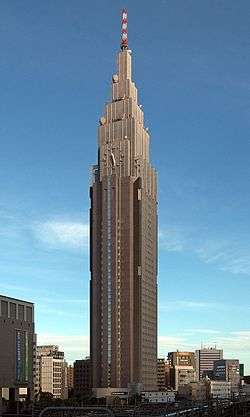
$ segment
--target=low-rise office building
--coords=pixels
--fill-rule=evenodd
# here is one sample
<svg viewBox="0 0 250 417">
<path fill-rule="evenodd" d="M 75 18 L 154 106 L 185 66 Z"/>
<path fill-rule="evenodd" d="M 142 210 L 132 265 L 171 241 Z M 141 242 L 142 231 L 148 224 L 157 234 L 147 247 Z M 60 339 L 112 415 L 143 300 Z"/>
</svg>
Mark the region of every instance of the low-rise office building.
<svg viewBox="0 0 250 417">
<path fill-rule="evenodd" d="M 185 385 L 189 384 L 191 382 L 195 381 L 196 377 L 195 376 L 195 360 L 193 352 L 179 351 L 178 350 L 174 352 L 169 352 L 168 356 L 169 366 L 169 384 L 172 389 L 178 391 L 179 387 Z"/>
<path fill-rule="evenodd" d="M 78 396 L 83 395 L 87 393 L 91 390 L 91 365 L 90 358 L 85 358 L 87 359 L 80 360 L 76 360 L 74 363 L 73 380 L 74 394 Z"/>
<path fill-rule="evenodd" d="M 170 377 L 171 387 L 176 391 L 178 391 L 180 386 L 186 385 L 190 383 L 195 381 L 195 371 L 193 367 L 193 366 L 176 365 L 170 368 Z"/>
<path fill-rule="evenodd" d="M 0 408 L 1 406 L 2 391 L 11 400 L 18 400 L 20 396 L 25 396 L 31 399 L 33 398 L 34 372 L 34 346 L 35 342 L 34 315 L 34 304 L 29 302 L 0 295 Z"/>
<path fill-rule="evenodd" d="M 67 368 L 66 363 L 64 359 L 64 352 L 59 351 L 58 346 L 52 345 L 45 346 L 37 346 L 37 366 L 36 379 L 37 377 L 36 390 L 38 395 L 44 392 L 51 393 L 54 398 L 66 399 L 68 397 L 67 378 Z"/>
<path fill-rule="evenodd" d="M 207 384 L 203 381 L 196 381 L 190 383 L 186 385 L 180 386 L 178 392 L 179 396 L 191 401 L 194 401 L 198 403 L 202 403 L 206 401 L 207 399 Z"/>
<path fill-rule="evenodd" d="M 166 385 L 166 381 L 165 374 L 166 374 L 165 359 L 163 358 L 158 358 L 157 361 L 157 386 L 160 391 L 165 389 Z"/>
<path fill-rule="evenodd" d="M 176 366 L 192 366 L 194 369 L 195 365 L 195 359 L 194 352 L 178 351 L 179 350 L 173 352 L 169 352 L 168 354 L 168 357 L 169 363 L 171 367 Z"/>
<path fill-rule="evenodd" d="M 167 391 L 142 391 L 141 394 L 141 398 L 142 402 L 149 403 L 170 403 L 175 402 L 175 392 L 170 390 L 165 390 Z"/>
<path fill-rule="evenodd" d="M 218 381 L 212 380 L 208 380 L 206 381 L 208 390 L 208 395 L 210 398 L 225 399 L 230 399 L 231 397 L 231 383 L 226 381 Z"/>
<path fill-rule="evenodd" d="M 222 359 L 214 362 L 214 366 L 213 375 L 215 380 L 231 382 L 231 385 L 232 393 L 237 393 L 239 392 L 240 384 L 240 373 L 239 360 L 233 359 Z"/>
</svg>

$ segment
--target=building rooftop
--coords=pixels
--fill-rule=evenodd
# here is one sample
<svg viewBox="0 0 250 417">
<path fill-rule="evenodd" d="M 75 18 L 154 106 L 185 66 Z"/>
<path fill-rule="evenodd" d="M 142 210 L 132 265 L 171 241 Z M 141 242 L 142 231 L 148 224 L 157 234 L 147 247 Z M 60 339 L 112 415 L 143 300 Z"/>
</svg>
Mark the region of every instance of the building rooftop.
<svg viewBox="0 0 250 417">
<path fill-rule="evenodd" d="M 34 304 L 34 303 L 29 301 L 23 300 L 16 298 L 14 298 L 0 294 L 0 300 L 13 302 L 13 301 L 15 302 L 29 304 L 33 306 Z"/>
</svg>

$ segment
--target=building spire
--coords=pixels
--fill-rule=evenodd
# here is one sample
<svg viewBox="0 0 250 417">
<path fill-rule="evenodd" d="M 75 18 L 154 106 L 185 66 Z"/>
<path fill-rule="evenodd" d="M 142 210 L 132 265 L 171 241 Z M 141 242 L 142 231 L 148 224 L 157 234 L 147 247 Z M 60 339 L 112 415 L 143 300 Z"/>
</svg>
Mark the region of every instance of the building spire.
<svg viewBox="0 0 250 417">
<path fill-rule="evenodd" d="M 121 29 L 121 42 L 120 47 L 121 45 L 121 50 L 125 50 L 128 49 L 128 38 L 127 21 L 127 11 L 128 10 L 124 9 L 122 11 Z"/>
</svg>

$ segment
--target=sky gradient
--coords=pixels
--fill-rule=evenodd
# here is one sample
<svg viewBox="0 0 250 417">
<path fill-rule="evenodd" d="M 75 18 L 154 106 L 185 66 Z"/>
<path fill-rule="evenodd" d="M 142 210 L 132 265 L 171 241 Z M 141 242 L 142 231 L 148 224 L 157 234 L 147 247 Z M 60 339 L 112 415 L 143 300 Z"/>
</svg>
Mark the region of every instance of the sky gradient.
<svg viewBox="0 0 250 417">
<path fill-rule="evenodd" d="M 119 47 L 120 11 L 127 6 L 129 15 L 129 45 L 133 52 L 133 77 L 139 90 L 139 99 L 144 109 L 146 123 L 151 133 L 151 157 L 159 178 L 159 356 L 177 348 L 194 350 L 202 345 L 215 345 L 224 349 L 226 358 L 238 358 L 246 364 L 246 372 L 250 373 L 250 186 L 250 139 L 250 53 L 250 5 L 249 0 L 160 0 L 154 2 L 133 1 L 63 0 L 35 2 L 28 0 L 22 2 L 2 0 L 0 7 L 0 82 L 1 86 L 0 117 L 1 152 L 0 157 L 0 293 L 35 302 L 36 328 L 39 343 L 58 343 L 70 362 L 88 355 L 89 288 L 88 223 L 90 170 L 97 157 L 97 127 L 105 102 L 110 98 L 110 82 L 112 74 L 116 72 L 116 55 Z"/>
</svg>

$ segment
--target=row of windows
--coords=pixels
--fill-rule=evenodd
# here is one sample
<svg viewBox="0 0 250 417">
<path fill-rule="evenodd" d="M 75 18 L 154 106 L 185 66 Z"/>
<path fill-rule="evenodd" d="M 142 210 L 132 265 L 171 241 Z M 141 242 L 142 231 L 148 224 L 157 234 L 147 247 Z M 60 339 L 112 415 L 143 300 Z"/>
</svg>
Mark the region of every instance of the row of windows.
<svg viewBox="0 0 250 417">
<path fill-rule="evenodd" d="M 26 306 L 25 305 L 1 300 L 1 316 L 3 317 L 22 320 L 25 320 L 29 322 L 32 322 L 33 318 L 33 314 L 32 307 Z"/>
</svg>

